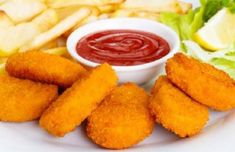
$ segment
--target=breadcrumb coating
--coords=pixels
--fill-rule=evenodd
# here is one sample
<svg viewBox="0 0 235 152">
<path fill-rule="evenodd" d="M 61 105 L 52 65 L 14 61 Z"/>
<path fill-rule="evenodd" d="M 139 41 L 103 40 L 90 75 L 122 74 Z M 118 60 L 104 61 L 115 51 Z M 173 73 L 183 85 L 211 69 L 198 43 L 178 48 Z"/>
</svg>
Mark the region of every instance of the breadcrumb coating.
<svg viewBox="0 0 235 152">
<path fill-rule="evenodd" d="M 84 67 L 77 63 L 75 63 L 65 58 L 55 55 L 44 53 L 40 51 L 28 51 L 30 52 L 19 53 L 12 56 L 7 60 L 6 67 L 6 71 L 11 75 L 15 77 L 37 81 L 58 85 L 62 87 L 70 87 L 80 76 L 86 72 L 86 70 Z"/>
<path fill-rule="evenodd" d="M 54 85 L 43 84 L 38 82 L 34 82 L 29 80 L 23 80 L 5 75 L 6 76 L 0 76 L 0 94 L 1 98 L 0 107 L 0 120 L 2 121 L 17 122 L 21 122 L 34 120 L 39 118 L 44 110 L 45 110 L 58 95 L 58 87 Z"/>
<path fill-rule="evenodd" d="M 209 118 L 209 114 L 208 109 L 204 106 L 196 102 L 185 94 L 171 83 L 165 76 L 161 76 L 156 82 L 154 87 L 152 91 L 152 95 L 150 99 L 150 106 L 151 112 L 155 117 L 157 122 L 161 124 L 165 128 L 175 133 L 180 137 L 184 137 L 191 136 L 198 134 L 202 130 Z"/>
<path fill-rule="evenodd" d="M 149 111 L 147 106 L 149 97 L 145 91 L 134 84 L 128 83 L 114 89 L 109 96 L 107 96 L 100 106 L 88 117 L 87 132 L 88 137 L 95 143 L 103 147 L 111 149 L 122 149 L 127 148 L 133 146 L 141 141 L 151 134 L 153 129 L 154 124 L 154 120 Z"/>
<path fill-rule="evenodd" d="M 110 92 L 117 84 L 117 77 L 111 66 L 107 64 L 102 64 L 104 65 L 99 66 L 88 73 L 75 82 L 72 87 L 67 89 L 43 114 L 40 120 L 40 126 L 47 131 L 53 135 L 61 137 L 68 133 L 72 131 L 84 121 L 99 104 Z"/>
<path fill-rule="evenodd" d="M 229 75 L 222 71 L 217 69 L 210 65 L 199 61 L 195 59 L 187 57 L 188 56 L 181 54 L 183 53 L 178 53 L 172 58 L 167 61 L 166 68 L 167 76 L 172 83 L 173 83 L 195 100 L 200 103 L 206 105 L 211 108 L 220 111 L 224 111 L 229 110 L 235 107 L 235 84 L 233 79 L 229 77 Z"/>
</svg>

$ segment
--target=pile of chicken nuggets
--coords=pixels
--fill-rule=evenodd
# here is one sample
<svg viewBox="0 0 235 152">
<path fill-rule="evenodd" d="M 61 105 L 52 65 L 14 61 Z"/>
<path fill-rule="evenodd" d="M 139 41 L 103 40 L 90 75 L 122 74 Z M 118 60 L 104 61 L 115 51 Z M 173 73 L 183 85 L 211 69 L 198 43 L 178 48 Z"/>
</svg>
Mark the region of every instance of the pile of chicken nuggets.
<svg viewBox="0 0 235 152">
<path fill-rule="evenodd" d="M 118 86 L 118 78 L 115 72 L 109 64 L 105 63 L 93 69 L 87 69 L 80 64 L 59 56 L 45 53 L 38 51 L 29 51 L 11 56 L 6 63 L 6 70 L 9 74 L 0 76 L 0 94 L 1 98 L 0 107 L 0 120 L 10 122 L 23 122 L 35 120 L 39 120 L 39 126 L 54 136 L 62 137 L 76 129 L 86 119 L 86 131 L 87 135 L 93 142 L 102 147 L 110 149 L 122 149 L 132 147 L 152 134 L 155 120 L 165 128 L 181 137 L 189 137 L 198 134 L 205 126 L 209 118 L 209 113 L 208 108 L 220 111 L 224 111 L 229 110 L 235 107 L 235 81 L 226 74 L 210 65 L 201 62 L 195 59 L 188 57 L 182 53 L 178 53 L 166 62 L 166 71 L 167 75 L 159 77 L 154 86 L 150 95 L 143 89 L 133 83 L 126 83 Z"/>
</svg>

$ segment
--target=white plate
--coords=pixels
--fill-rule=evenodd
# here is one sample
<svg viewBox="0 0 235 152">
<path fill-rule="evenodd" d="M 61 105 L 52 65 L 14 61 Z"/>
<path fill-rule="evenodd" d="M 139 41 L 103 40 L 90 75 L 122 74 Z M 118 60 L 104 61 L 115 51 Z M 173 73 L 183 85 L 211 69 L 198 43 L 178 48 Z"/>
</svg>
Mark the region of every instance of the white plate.
<svg viewBox="0 0 235 152">
<path fill-rule="evenodd" d="M 216 152 L 231 152 L 235 151 L 235 111 L 225 113 L 211 112 L 210 120 L 207 126 L 202 133 L 197 136 L 190 138 L 184 139 L 180 139 L 173 134 L 167 131 L 157 124 L 152 135 L 139 144 L 132 148 L 126 151 L 139 151 L 172 152 L 207 152 L 211 151 Z M 41 129 L 39 127 L 37 122 L 24 123 L 20 124 L 10 123 L 6 123 L 0 122 L 0 152 L 70 152 L 93 151 L 104 151 L 104 150 L 93 144 L 86 136 L 84 132 L 84 126 L 80 127 L 76 130 L 63 138 L 56 138 L 49 135 Z M 145 86 L 148 90 L 152 86 L 153 82 L 151 82 Z M 191 0 L 194 4 L 194 6 L 198 6 L 198 2 Z"/>
</svg>

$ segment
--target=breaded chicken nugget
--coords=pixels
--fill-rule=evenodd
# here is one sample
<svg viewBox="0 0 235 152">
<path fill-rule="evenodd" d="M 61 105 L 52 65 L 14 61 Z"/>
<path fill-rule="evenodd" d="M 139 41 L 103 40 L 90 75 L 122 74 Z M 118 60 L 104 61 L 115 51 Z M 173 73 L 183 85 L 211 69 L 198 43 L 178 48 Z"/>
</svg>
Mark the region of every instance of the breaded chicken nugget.
<svg viewBox="0 0 235 152">
<path fill-rule="evenodd" d="M 115 88 L 110 95 L 106 97 L 103 104 L 106 102 L 109 102 L 123 104 L 140 104 L 146 106 L 148 106 L 149 102 L 145 99 L 149 98 L 149 96 L 144 89 L 141 88 L 137 85 L 133 83 L 126 83 L 120 86 Z"/>
<path fill-rule="evenodd" d="M 130 147 L 138 143 L 151 134 L 153 129 L 154 124 L 154 120 L 149 111 L 147 106 L 149 97 L 146 92 L 142 89 L 133 84 L 125 84 L 121 86 L 114 89 L 110 95 L 106 97 L 99 107 L 88 117 L 87 132 L 88 137 L 94 142 L 100 146 L 111 149 L 121 149 Z"/>
<path fill-rule="evenodd" d="M 189 97 L 180 90 L 171 84 L 169 80 L 164 76 L 162 76 L 157 80 L 155 85 L 152 91 L 152 96 L 150 99 L 150 104 L 149 106 L 151 110 L 151 112 L 155 117 L 157 122 L 161 124 L 162 124 L 162 126 L 178 135 L 180 137 L 192 136 L 198 133 L 202 130 L 209 118 L 209 114 L 208 109 L 204 106 L 196 102 Z"/>
<path fill-rule="evenodd" d="M 42 113 L 57 96 L 58 94 L 58 90 L 57 86 L 38 83 L 37 82 L 33 82 L 29 80 L 23 80 L 16 78 L 12 77 L 5 75 L 7 76 L 0 76 L 0 95 L 1 99 L 0 104 L 0 121 L 21 122 L 34 120 L 40 117 Z"/>
<path fill-rule="evenodd" d="M 229 75 L 224 72 L 219 70 L 208 64 L 202 63 L 196 59 L 190 58 L 180 53 L 178 53 L 172 58 L 167 61 L 166 67 L 167 77 L 177 86 L 187 94 L 195 100 L 216 110 L 222 111 L 229 110 L 235 107 L 235 81 L 229 77 Z"/>
<path fill-rule="evenodd" d="M 72 85 L 79 77 L 80 76 L 86 72 L 85 68 L 82 67 L 82 66 L 67 59 L 59 56 L 45 53 L 38 51 L 28 51 L 30 52 L 20 53 L 16 54 L 10 57 L 9 58 L 6 65 L 6 69 L 9 74 L 16 77 L 25 79 L 29 79 L 42 82 L 47 83 L 55 84 L 64 87 L 68 87 Z"/>
<path fill-rule="evenodd" d="M 105 96 L 109 94 L 112 89 L 116 86 L 117 82 L 117 77 L 115 73 L 112 69 L 110 65 L 104 64 L 94 69 L 89 73 L 80 78 L 73 84 L 71 88 L 67 89 L 43 114 L 40 120 L 40 126 L 46 130 L 50 133 L 56 136 L 63 136 L 68 133 L 74 130 L 78 126 L 80 125 L 82 121 L 86 119 L 104 98 Z"/>
</svg>

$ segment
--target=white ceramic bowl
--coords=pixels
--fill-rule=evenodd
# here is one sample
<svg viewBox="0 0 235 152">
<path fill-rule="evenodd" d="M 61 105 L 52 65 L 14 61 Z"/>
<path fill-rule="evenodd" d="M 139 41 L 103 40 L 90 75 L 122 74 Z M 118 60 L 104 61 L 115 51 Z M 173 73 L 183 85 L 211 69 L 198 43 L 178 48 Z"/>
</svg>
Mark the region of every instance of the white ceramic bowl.
<svg viewBox="0 0 235 152">
<path fill-rule="evenodd" d="M 79 28 L 72 33 L 69 37 L 67 41 L 67 47 L 70 54 L 74 59 L 83 64 L 90 67 L 94 67 L 100 64 L 85 59 L 78 55 L 76 51 L 76 46 L 79 40 L 83 37 L 89 34 L 100 31 L 107 30 L 118 29 L 122 29 L 139 30 L 153 33 L 165 39 L 169 44 L 171 49 L 169 53 L 161 59 L 148 63 L 139 65 L 129 66 L 112 66 L 116 72 L 119 78 L 119 83 L 130 82 L 134 82 L 138 84 L 142 84 L 147 82 L 154 78 L 160 74 L 164 68 L 166 60 L 173 56 L 180 48 L 180 41 L 178 35 L 170 28 L 158 22 L 145 19 L 135 18 L 116 18 L 114 19 L 106 19 L 93 22 L 85 25 Z"/>
</svg>

